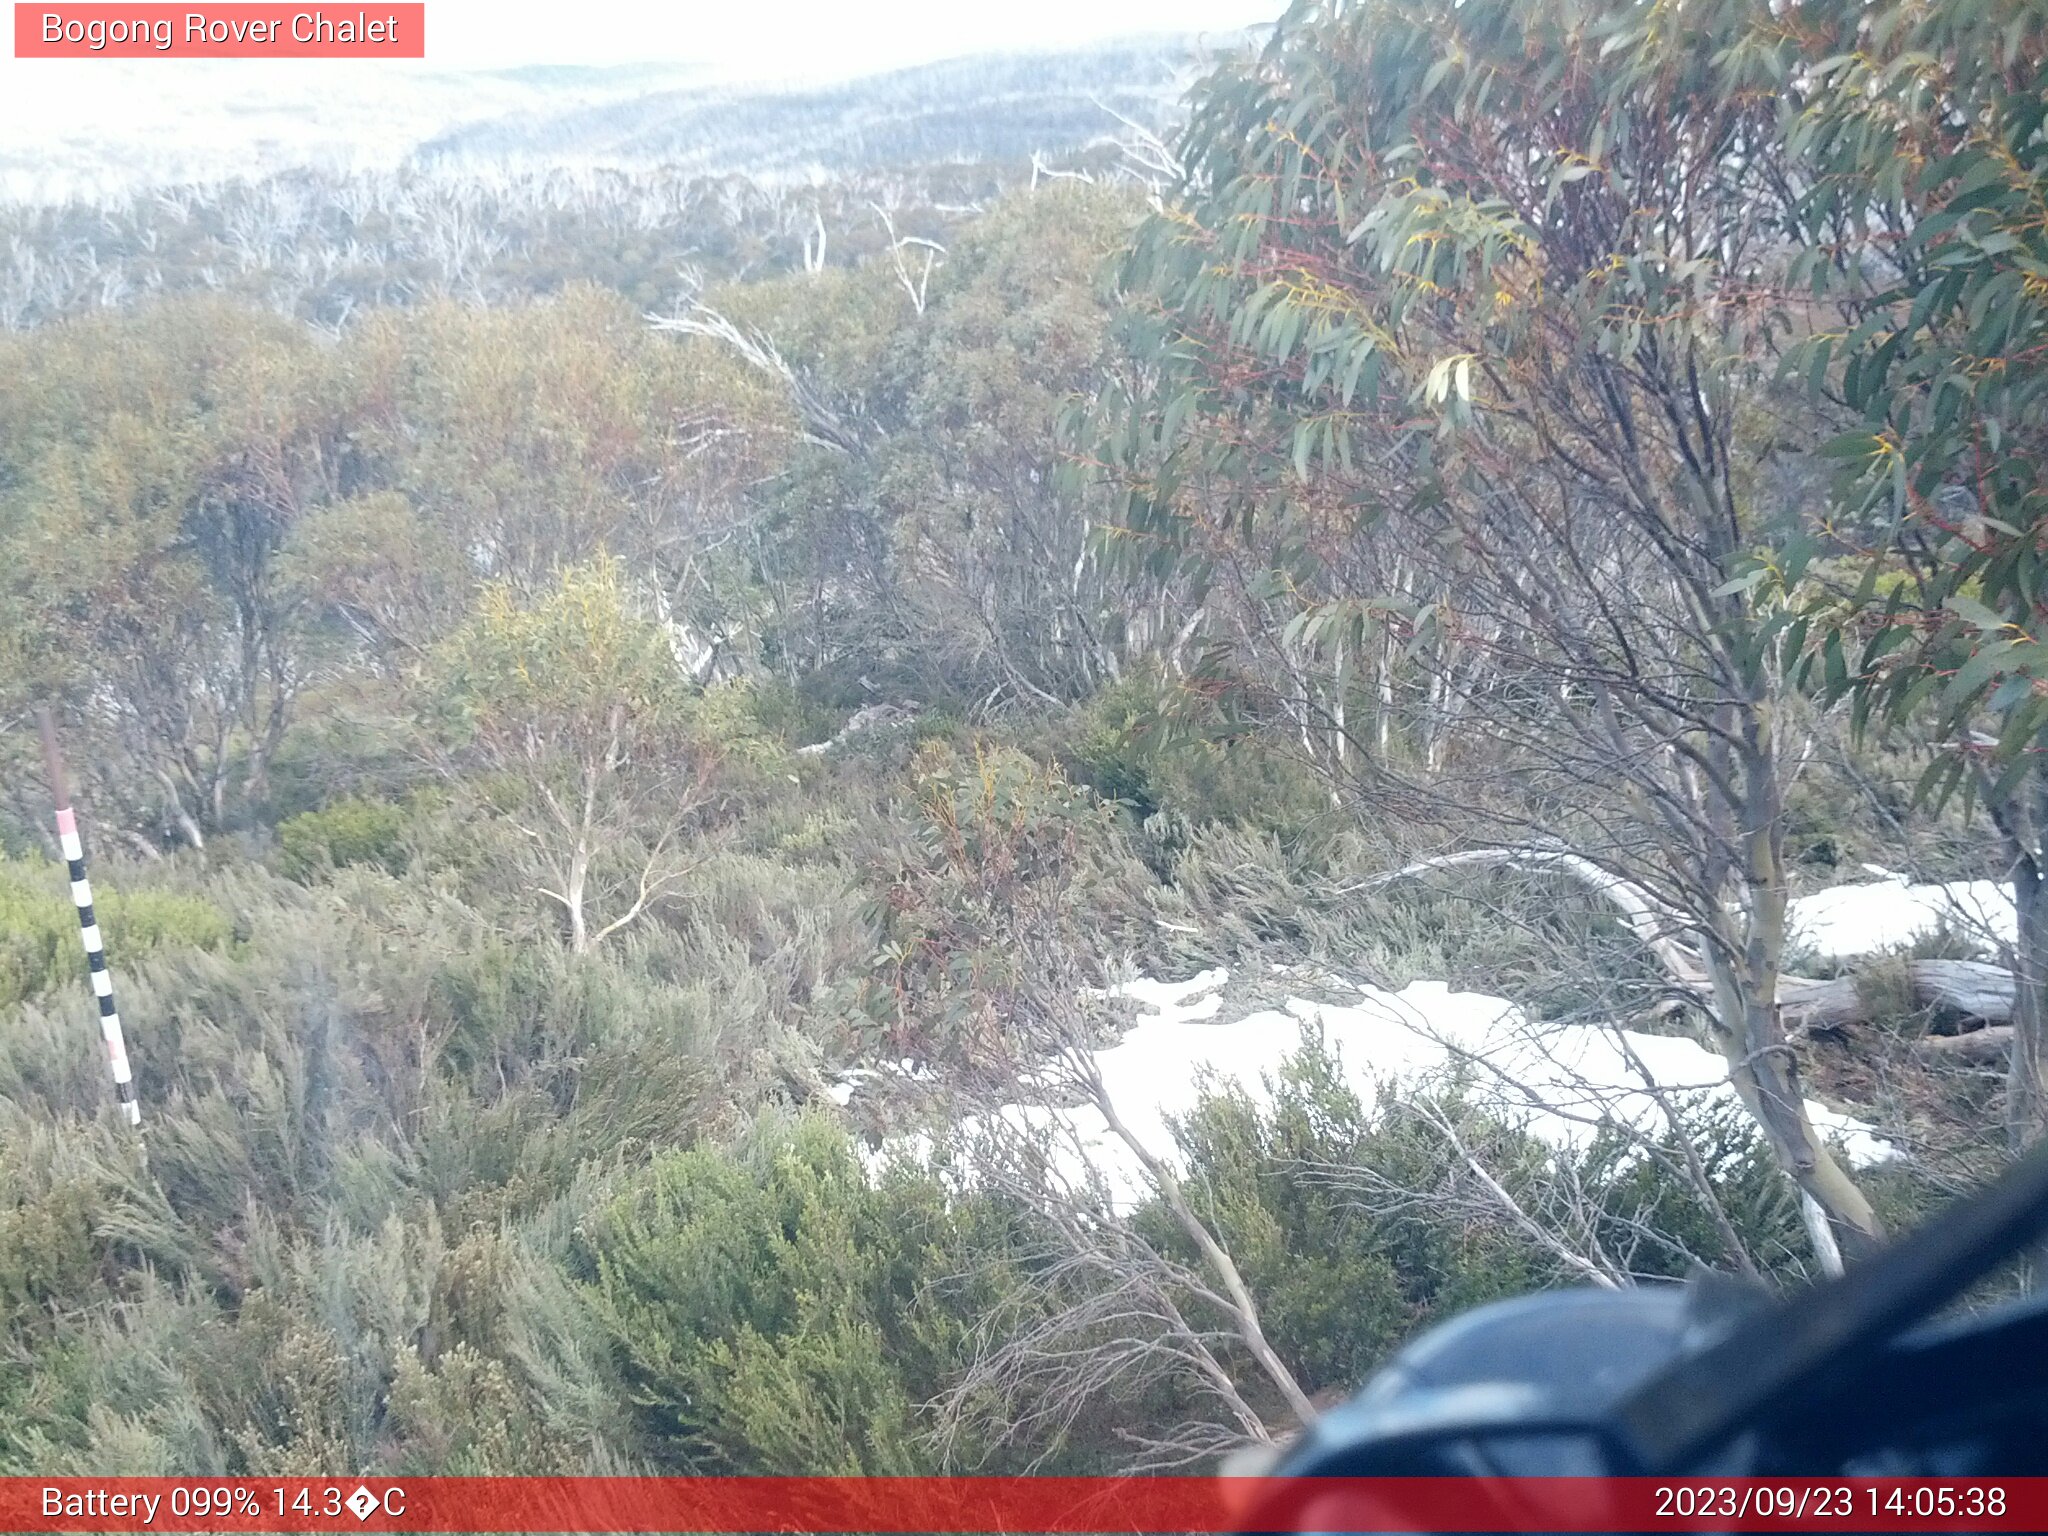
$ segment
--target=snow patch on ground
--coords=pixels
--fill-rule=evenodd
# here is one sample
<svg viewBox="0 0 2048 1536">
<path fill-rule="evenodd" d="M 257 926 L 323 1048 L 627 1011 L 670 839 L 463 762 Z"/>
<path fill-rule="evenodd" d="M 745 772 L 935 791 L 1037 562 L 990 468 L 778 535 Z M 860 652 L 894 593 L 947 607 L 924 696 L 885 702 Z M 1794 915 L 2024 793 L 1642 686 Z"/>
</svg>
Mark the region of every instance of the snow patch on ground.
<svg viewBox="0 0 2048 1536">
<path fill-rule="evenodd" d="M 1791 902 L 1788 921 L 1795 944 L 1827 959 L 1848 959 L 1903 946 L 1946 927 L 1957 936 L 1973 940 L 1987 955 L 2015 937 L 2015 911 L 2009 883 L 1983 880 L 1914 885 L 1903 875 L 1866 865 L 1880 880 L 1836 887 Z"/>
<path fill-rule="evenodd" d="M 1267 1079 L 1318 1037 L 1355 1092 L 1369 1105 L 1386 1083 L 1409 1082 L 1461 1066 L 1467 1071 L 1472 1099 L 1558 1148 L 1583 1146 L 1603 1123 L 1620 1123 L 1654 1135 L 1664 1124 L 1669 1095 L 1735 1099 L 1721 1058 L 1690 1040 L 1593 1025 L 1537 1025 L 1508 1000 L 1424 980 L 1395 993 L 1347 982 L 1358 1000 L 1337 1005 L 1291 997 L 1282 1005 L 1219 1022 L 1228 972 L 1219 967 L 1174 984 L 1143 977 L 1112 990 L 1140 1007 L 1141 1016 L 1116 1044 L 1094 1053 L 1094 1063 L 1120 1120 L 1148 1155 L 1170 1163 L 1175 1155 L 1170 1122 L 1191 1113 L 1206 1094 L 1232 1084 L 1259 1102 L 1268 1101 Z M 960 1128 L 966 1141 L 1002 1129 L 1046 1138 L 1055 1175 L 1076 1186 L 1100 1176 L 1115 1204 L 1128 1208 L 1153 1191 L 1144 1163 L 1093 1104 L 1067 1108 L 1012 1104 L 997 1112 L 1004 1127 L 972 1122 Z M 1857 1167 L 1885 1161 L 1894 1151 L 1865 1124 L 1809 1101 L 1809 1115 Z M 921 1158 L 932 1149 L 921 1135 L 893 1140 L 881 1154 Z"/>
<path fill-rule="evenodd" d="M 1583 1146 L 1603 1122 L 1658 1133 L 1673 1095 L 1735 1101 L 1722 1058 L 1692 1040 L 1589 1024 L 1539 1025 L 1508 1000 L 1424 980 L 1392 993 L 1305 968 L 1272 965 L 1271 976 L 1343 995 L 1341 1004 L 1289 996 L 1280 1006 L 1222 1019 L 1229 971 L 1216 967 L 1176 983 L 1141 977 L 1111 990 L 1140 1014 L 1118 1043 L 1094 1053 L 1094 1064 L 1122 1123 L 1150 1156 L 1172 1162 L 1171 1122 L 1192 1113 L 1206 1094 L 1233 1085 L 1262 1103 L 1270 1098 L 1266 1081 L 1318 1037 L 1367 1104 L 1386 1086 L 1462 1069 L 1474 1101 L 1560 1149 Z M 1946 928 L 1992 954 L 2015 937 L 2011 886 L 1990 880 L 1919 884 L 1883 868 L 1865 866 L 1877 879 L 1793 900 L 1788 917 L 1795 944 L 1827 959 L 1844 960 L 1896 948 Z M 1143 1161 L 1095 1108 L 1018 1104 L 996 1112 L 1003 1126 L 972 1122 L 959 1128 L 968 1139 L 1003 1128 L 1047 1137 L 1055 1174 L 1077 1185 L 1099 1176 L 1118 1205 L 1137 1204 L 1153 1190 Z M 1808 1116 L 1857 1168 L 1887 1161 L 1895 1149 L 1861 1121 L 1808 1100 Z M 910 1073 L 905 1062 L 883 1072 L 849 1071 L 831 1085 L 831 1097 L 844 1106 L 864 1080 Z M 929 1138 L 914 1135 L 889 1141 L 879 1157 L 924 1157 L 933 1149 Z"/>
<path fill-rule="evenodd" d="M 856 1095 L 867 1085 L 888 1080 L 929 1084 L 937 1081 L 937 1075 L 928 1065 L 913 1058 L 904 1058 L 899 1061 L 884 1064 L 882 1068 L 855 1067 L 841 1072 L 826 1085 L 826 1094 L 842 1109 L 848 1107 Z"/>
<path fill-rule="evenodd" d="M 1223 1000 L 1221 990 L 1230 975 L 1226 968 L 1217 967 L 1200 972 L 1182 983 L 1166 983 L 1140 977 L 1110 989 L 1108 995 L 1130 1001 L 1151 1012 L 1159 1021 L 1169 1023 L 1200 1021 L 1212 1018 L 1220 1011 Z"/>
</svg>

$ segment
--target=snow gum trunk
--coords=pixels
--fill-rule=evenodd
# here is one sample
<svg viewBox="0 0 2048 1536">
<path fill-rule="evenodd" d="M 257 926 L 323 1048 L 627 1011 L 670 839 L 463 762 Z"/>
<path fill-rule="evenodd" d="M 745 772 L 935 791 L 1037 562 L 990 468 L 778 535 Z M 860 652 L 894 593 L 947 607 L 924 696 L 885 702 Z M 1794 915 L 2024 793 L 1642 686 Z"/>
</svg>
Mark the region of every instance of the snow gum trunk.
<svg viewBox="0 0 2048 1536">
<path fill-rule="evenodd" d="M 2007 1124 L 2012 1145 L 2016 1151 L 2037 1140 L 2048 1126 L 2048 1021 L 2048 881 L 2044 881 L 2041 858 L 2035 849 L 2021 848 L 2012 868 L 2016 926 L 2013 962 L 2014 993 L 2007 1093 Z M 2037 836 L 2048 807 L 2048 770 L 2034 769 L 2031 776 L 2036 780 L 2034 827 Z"/>
</svg>

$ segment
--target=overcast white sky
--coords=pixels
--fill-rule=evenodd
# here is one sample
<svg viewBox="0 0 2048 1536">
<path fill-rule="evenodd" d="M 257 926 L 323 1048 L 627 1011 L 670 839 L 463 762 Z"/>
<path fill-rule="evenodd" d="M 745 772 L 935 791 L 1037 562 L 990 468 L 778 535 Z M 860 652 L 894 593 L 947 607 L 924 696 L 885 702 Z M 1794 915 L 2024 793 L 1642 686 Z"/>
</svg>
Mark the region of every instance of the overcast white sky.
<svg viewBox="0 0 2048 1536">
<path fill-rule="evenodd" d="M 426 59 L 417 62 L 310 59 L 16 59 L 9 44 L 0 53 L 0 197 L 38 197 L 120 182 L 185 178 L 315 162 L 383 163 L 453 122 L 522 113 L 538 102 L 530 87 L 466 74 L 546 63 L 691 63 L 724 80 L 837 80 L 970 53 L 1056 49 L 1144 33 L 1232 33 L 1279 18 L 1283 0 L 426 0 Z M 377 10 L 377 0 L 306 0 L 334 17 Z M 587 88 L 593 101 L 619 92 L 608 82 Z M 546 106 L 564 104 L 556 87 Z"/>
<path fill-rule="evenodd" d="M 428 0 L 428 68 L 490 68 L 549 63 L 705 62 L 718 70 L 751 77 L 846 75 L 983 51 L 1070 46 L 1134 33 L 1227 30 L 1275 19 L 1285 0 L 681 0 Z M 107 62 L 16 61 L 9 57 L 0 66 L 0 88 L 48 69 L 67 74 L 110 67 Z M 377 11 L 376 0 L 324 0 L 329 15 Z M 171 57 L 149 61 L 153 69 L 177 70 L 195 67 Z M 287 70 L 294 61 L 248 67 Z"/>
<path fill-rule="evenodd" d="M 427 57 L 424 62 L 182 59 L 173 54 L 144 61 L 14 59 L 10 45 L 0 52 L 0 197 L 66 195 L 79 188 L 260 170 L 286 163 L 384 163 L 452 122 L 519 113 L 536 104 L 530 87 L 465 73 L 530 65 L 696 64 L 718 79 L 796 82 L 844 78 L 966 54 L 1071 47 L 1143 33 L 1228 33 L 1277 19 L 1287 0 L 680 0 L 427 0 Z M 378 0 L 306 0 L 331 15 L 375 14 Z M 592 100 L 614 95 L 618 86 L 591 86 Z M 547 106 L 564 104 L 556 89 Z"/>
<path fill-rule="evenodd" d="M 967 53 L 1076 44 L 1140 32 L 1232 29 L 1277 18 L 1285 0 L 715 0 L 658 3 L 643 0 L 429 0 L 429 54 L 435 63 L 468 67 L 550 62 L 617 63 L 638 60 L 703 61 L 742 73 L 827 73 L 862 72 Z"/>
</svg>

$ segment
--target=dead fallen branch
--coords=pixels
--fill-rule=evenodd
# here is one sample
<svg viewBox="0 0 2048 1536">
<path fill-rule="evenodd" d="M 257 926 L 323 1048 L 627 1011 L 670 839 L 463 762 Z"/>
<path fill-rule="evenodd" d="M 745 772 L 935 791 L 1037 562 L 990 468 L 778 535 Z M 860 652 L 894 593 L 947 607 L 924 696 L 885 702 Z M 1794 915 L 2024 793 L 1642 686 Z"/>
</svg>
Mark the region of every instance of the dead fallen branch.
<svg viewBox="0 0 2048 1536">
<path fill-rule="evenodd" d="M 2005 968 L 1977 960 L 1921 959 L 1905 962 L 1904 975 L 1911 1004 L 1981 1023 L 2003 1025 L 2011 1020 L 2015 992 L 2013 978 Z M 1873 1011 L 1865 978 L 1852 975 L 1830 980 L 1786 978 L 1779 988 L 1778 1000 L 1788 1025 L 1807 1030 L 1837 1028 L 1868 1021 Z"/>
<path fill-rule="evenodd" d="M 1441 869 L 1482 866 L 1509 867 L 1559 873 L 1571 878 L 1612 908 L 1657 961 L 1676 987 L 1706 1002 L 1707 982 L 1694 938 L 1679 915 L 1650 892 L 1587 857 L 1559 846 L 1533 846 L 1475 849 L 1424 860 L 1364 883 L 1367 890 Z M 1980 960 L 1918 959 L 1905 962 L 1904 978 L 1911 1005 L 1990 1025 L 2007 1025 L 2012 1018 L 2015 981 L 2006 968 Z M 1775 995 L 1787 1028 L 1807 1032 L 1841 1028 L 1870 1021 L 1878 989 L 1865 974 L 1826 979 L 1784 976 Z"/>
<path fill-rule="evenodd" d="M 1961 1034 L 1924 1036 L 1913 1045 L 1915 1052 L 1929 1059 L 2003 1064 L 2009 1056 L 2013 1031 L 2011 1025 L 1999 1024 Z"/>
</svg>

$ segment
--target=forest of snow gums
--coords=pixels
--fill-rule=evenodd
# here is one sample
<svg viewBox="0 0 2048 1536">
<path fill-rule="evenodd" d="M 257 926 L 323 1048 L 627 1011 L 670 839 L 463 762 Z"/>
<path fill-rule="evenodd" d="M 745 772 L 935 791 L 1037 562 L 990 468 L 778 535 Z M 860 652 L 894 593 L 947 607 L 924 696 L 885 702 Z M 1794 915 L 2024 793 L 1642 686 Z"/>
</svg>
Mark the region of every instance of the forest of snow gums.
<svg viewBox="0 0 2048 1536">
<path fill-rule="evenodd" d="M 759 99 L 677 87 L 445 132 L 398 167 L 156 182 L 0 204 L 0 1474 L 914 1473 L 1193 1469 L 1298 1434 L 1432 1320 L 1539 1288 L 1651 1286 L 1713 1270 L 1784 1291 L 1851 1269 L 2012 1162 L 2048 1121 L 2048 11 L 2028 0 L 1300 0 L 1270 32 L 1220 55 L 1162 43 Z M 47 709 L 66 757 L 143 1123 L 118 1113 L 36 735 Z M 2039 1282 L 2015 1262 L 1975 1302 Z"/>
</svg>

